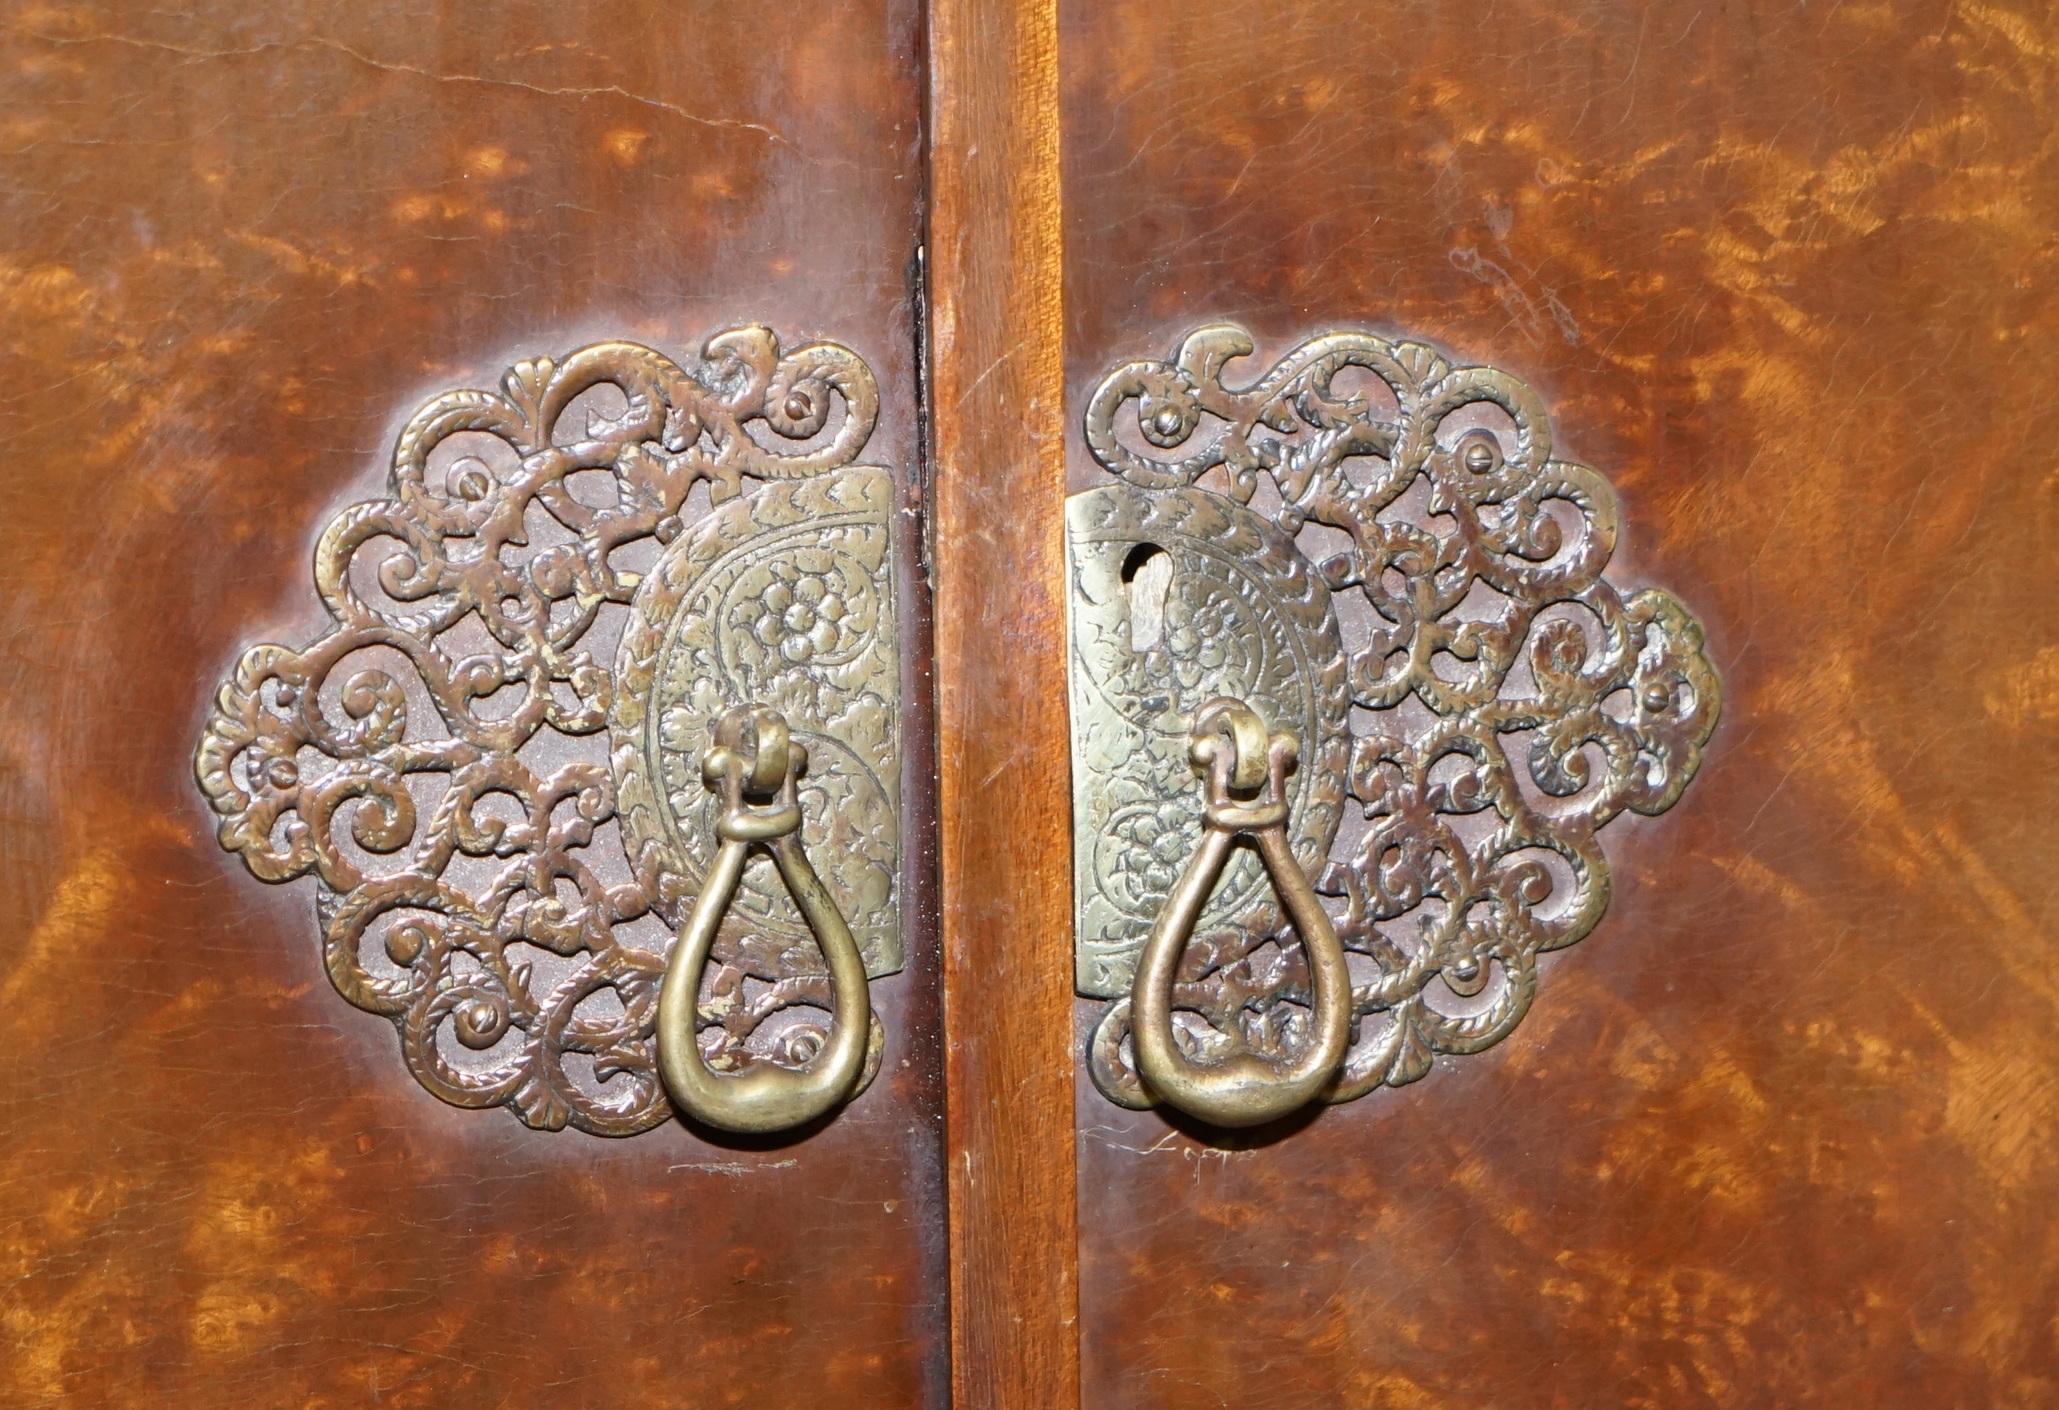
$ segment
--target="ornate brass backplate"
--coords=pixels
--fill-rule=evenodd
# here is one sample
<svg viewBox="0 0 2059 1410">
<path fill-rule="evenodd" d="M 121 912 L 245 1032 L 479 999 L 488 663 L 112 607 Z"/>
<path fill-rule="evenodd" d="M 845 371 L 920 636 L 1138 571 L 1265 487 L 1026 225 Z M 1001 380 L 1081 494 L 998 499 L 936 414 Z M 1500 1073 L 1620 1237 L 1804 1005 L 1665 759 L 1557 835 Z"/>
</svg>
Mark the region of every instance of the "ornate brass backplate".
<svg viewBox="0 0 2059 1410">
<path fill-rule="evenodd" d="M 1237 696 L 1307 743 L 1289 795 L 1294 858 L 1311 873 L 1323 863 L 1340 818 L 1348 747 L 1346 661 L 1327 592 L 1285 534 L 1257 514 L 1221 496 L 1187 487 L 1152 494 L 1118 483 L 1075 495 L 1068 502 L 1070 685 L 1075 791 L 1076 988 L 1084 995 L 1113 999 L 1128 994 L 1139 952 L 1167 893 L 1201 840 L 1202 826 L 1189 750 L 1189 727 L 1196 710 L 1215 696 Z M 1204 930 L 1232 923 L 1270 894 L 1256 853 L 1239 851 L 1198 921 Z M 1165 555 L 1158 575 L 1150 569 L 1153 554 Z"/>
<path fill-rule="evenodd" d="M 1246 695 L 1305 744 L 1294 792 L 1295 856 L 1314 879 L 1353 969 L 1352 1043 L 1326 1098 L 1340 1102 L 1423 1077 L 1436 1057 L 1478 1053 L 1512 1032 L 1537 994 L 1539 956 L 1587 936 L 1607 906 L 1610 870 L 1597 833 L 1625 811 L 1656 815 L 1682 796 L 1717 720 L 1722 692 L 1694 616 L 1662 589 L 1622 590 L 1603 576 L 1618 532 L 1615 494 L 1598 472 L 1555 457 L 1545 407 L 1521 380 L 1492 368 L 1459 366 L 1425 343 L 1337 331 L 1307 339 L 1250 384 L 1230 385 L 1224 368 L 1255 349 L 1242 328 L 1214 324 L 1186 337 L 1168 361 L 1142 360 L 1112 370 L 1090 398 L 1084 436 L 1094 459 L 1120 482 L 1075 496 L 1070 513 L 1078 990 L 1112 1000 L 1095 1029 L 1089 1065 L 1100 1090 L 1124 1106 L 1151 1102 L 1133 1068 L 1124 967 L 1159 880 L 1191 856 L 1200 814 L 1195 774 L 1170 746 L 1197 689 Z M 1309 999 L 1307 966 L 1273 899 L 1229 875 L 1202 921 L 1172 988 L 1181 1044 L 1199 1057 L 1246 1050 L 1275 1056 L 1305 1041 Z M 1166 550 L 1172 574 L 1148 646 L 1130 629 L 1143 543 Z"/>
<path fill-rule="evenodd" d="M 516 364 L 496 391 L 451 391 L 423 405 L 398 435 L 389 494 L 339 513 L 315 549 L 315 585 L 333 621 L 308 647 L 252 646 L 220 691 L 195 761 L 222 843 L 264 881 L 317 878 L 316 912 L 328 973 L 345 999 L 394 1022 L 408 1068 L 429 1092 L 462 1107 L 506 1106 L 531 1127 L 624 1135 L 655 1126 L 672 1112 L 655 1065 L 653 1030 L 667 946 L 709 862 L 714 802 L 695 770 L 716 715 L 750 701 L 784 711 L 811 764 L 799 787 L 811 846 L 875 976 L 898 968 L 898 672 L 891 553 L 894 496 L 888 471 L 855 465 L 878 416 L 874 376 L 852 351 L 825 341 L 784 348 L 767 328 L 721 332 L 684 364 L 635 343 L 610 342 Z M 804 1063 L 821 1043 L 830 989 L 821 956 L 766 863 L 748 880 L 715 941 L 701 992 L 699 1047 L 712 1070 Z M 875 1027 L 865 1077 L 880 1059 Z"/>
<path fill-rule="evenodd" d="M 610 725 L 618 808 L 637 881 L 674 925 L 698 893 L 717 845 L 718 795 L 703 786 L 700 763 L 719 717 L 738 705 L 764 704 L 795 723 L 794 738 L 808 749 L 809 769 L 799 788 L 812 853 L 824 858 L 836 897 L 874 978 L 902 967 L 897 888 L 898 678 L 890 538 L 894 489 L 887 472 L 861 467 L 768 486 L 718 508 L 672 544 L 638 591 L 620 650 Z M 723 930 L 730 943 L 766 972 L 805 972 L 815 943 L 770 868 L 748 872 Z"/>
</svg>

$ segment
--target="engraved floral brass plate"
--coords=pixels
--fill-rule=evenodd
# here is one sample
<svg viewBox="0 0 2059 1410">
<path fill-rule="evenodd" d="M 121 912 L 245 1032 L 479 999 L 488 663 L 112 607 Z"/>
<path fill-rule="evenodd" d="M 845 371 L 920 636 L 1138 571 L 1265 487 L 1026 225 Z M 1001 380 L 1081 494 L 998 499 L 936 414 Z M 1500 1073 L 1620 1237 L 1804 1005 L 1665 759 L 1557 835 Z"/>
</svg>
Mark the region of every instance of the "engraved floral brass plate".
<svg viewBox="0 0 2059 1410">
<path fill-rule="evenodd" d="M 1188 488 L 1149 494 L 1121 484 L 1074 495 L 1068 503 L 1070 686 L 1075 789 L 1076 986 L 1083 995 L 1110 998 L 1128 994 L 1139 950 L 1167 893 L 1202 838 L 1188 728 L 1197 708 L 1217 695 L 1242 698 L 1307 742 L 1289 794 L 1295 860 L 1312 872 L 1326 855 L 1340 815 L 1348 740 L 1345 660 L 1328 595 L 1288 537 L 1266 520 L 1222 496 Z M 1241 849 L 1198 921 L 1203 931 L 1233 922 L 1270 894 L 1258 856 Z M 1148 565 L 1160 553 L 1165 567 L 1155 576 Z M 1154 618 L 1147 637 L 1138 618 Z"/>
<path fill-rule="evenodd" d="M 891 580 L 892 480 L 885 471 L 857 468 L 773 485 L 717 509 L 672 544 L 638 591 L 619 655 L 611 727 L 618 808 L 637 880 L 675 924 L 700 888 L 717 845 L 713 823 L 721 802 L 702 782 L 700 762 L 718 718 L 737 705 L 762 704 L 783 713 L 808 751 L 809 768 L 799 787 L 802 810 L 815 826 L 808 838 L 874 978 L 900 969 L 902 954 L 897 910 L 898 674 Z M 770 868 L 748 871 L 723 932 L 729 944 L 750 948 L 760 969 L 791 972 L 808 964 L 814 941 Z"/>
<path fill-rule="evenodd" d="M 1662 589 L 1623 590 L 1604 577 L 1619 523 L 1614 492 L 1598 472 L 1554 456 L 1549 418 L 1534 391 L 1495 368 L 1459 366 L 1426 344 L 1342 331 L 1311 337 L 1246 385 L 1226 380 L 1225 366 L 1255 350 L 1242 328 L 1216 324 L 1189 335 L 1167 361 L 1134 361 L 1107 375 L 1084 418 L 1089 451 L 1124 487 L 1091 490 L 1073 500 L 1073 663 L 1078 989 L 1092 998 L 1122 995 L 1118 916 L 1150 900 L 1137 894 L 1192 850 L 1163 823 L 1118 823 L 1121 806 L 1176 798 L 1193 817 L 1198 786 L 1164 751 L 1123 746 L 1119 731 L 1147 699 L 1178 715 L 1195 661 L 1226 679 L 1284 640 L 1254 583 L 1308 581 L 1307 618 L 1335 624 L 1345 652 L 1341 691 L 1307 678 L 1321 721 L 1310 724 L 1299 696 L 1263 708 L 1304 741 L 1295 817 L 1340 796 L 1345 816 L 1322 827 L 1326 855 L 1310 859 L 1296 846 L 1353 967 L 1351 1046 L 1326 1098 L 1339 1102 L 1423 1077 L 1436 1057 L 1477 1053 L 1511 1033 L 1537 995 L 1539 955 L 1574 944 L 1593 930 L 1609 900 L 1609 867 L 1598 833 L 1625 812 L 1662 813 L 1688 787 L 1719 715 L 1721 690 L 1694 616 Z M 1269 894 L 1246 899 L 1226 882 L 1177 973 L 1171 1002 L 1188 1020 L 1176 1036 L 1198 1056 L 1245 1049 L 1271 1057 L 1306 1042 L 1308 967 Z M 1214 506 L 1216 558 L 1176 548 L 1172 568 L 1212 577 L 1170 595 L 1158 631 L 1186 612 L 1190 636 L 1141 649 L 1121 619 L 1128 598 L 1111 585 L 1112 540 L 1166 542 L 1128 526 L 1175 514 L 1197 522 Z M 1128 997 L 1114 997 L 1097 1025 L 1088 1058 L 1096 1085 L 1125 1106 L 1151 1102 L 1132 1067 Z M 1266 566 L 1233 571 L 1222 561 L 1244 551 Z M 1260 516 L 1278 532 L 1268 536 L 1242 526 Z"/>
<path fill-rule="evenodd" d="M 662 1123 L 672 1111 L 656 1067 L 652 1038 L 667 949 L 712 848 L 711 796 L 687 767 L 723 709 L 755 700 L 784 711 L 812 764 L 800 784 L 809 845 L 875 976 L 902 963 L 897 911 L 898 693 L 889 472 L 855 465 L 878 415 L 875 379 L 855 353 L 828 341 L 784 348 L 767 328 L 721 332 L 683 363 L 631 342 L 609 342 L 514 365 L 498 390 L 452 391 L 423 405 L 398 435 L 389 494 L 339 513 L 315 549 L 315 584 L 332 622 L 308 647 L 252 646 L 220 690 L 195 760 L 223 844 L 266 881 L 316 877 L 316 916 L 329 975 L 345 999 L 394 1023 L 407 1067 L 429 1092 L 460 1107 L 506 1106 L 531 1127 L 625 1135 Z M 804 1063 L 821 1042 L 831 996 L 823 961 L 780 888 L 755 876 L 714 942 L 699 999 L 699 1049 L 711 1069 Z M 866 1076 L 880 1060 L 875 1024 Z"/>
</svg>

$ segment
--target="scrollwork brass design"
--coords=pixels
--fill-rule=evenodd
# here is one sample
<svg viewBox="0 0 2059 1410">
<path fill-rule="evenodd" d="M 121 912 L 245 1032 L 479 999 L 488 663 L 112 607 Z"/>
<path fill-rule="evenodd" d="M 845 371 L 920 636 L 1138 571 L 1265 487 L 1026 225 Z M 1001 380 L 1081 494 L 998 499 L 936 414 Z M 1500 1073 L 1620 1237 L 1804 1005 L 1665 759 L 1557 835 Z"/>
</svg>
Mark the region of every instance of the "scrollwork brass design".
<svg viewBox="0 0 2059 1410">
<path fill-rule="evenodd" d="M 706 1124 L 735 1132 L 760 1133 L 791 1129 L 820 1117 L 849 1096 L 865 1071 L 869 1048 L 877 1061 L 878 1033 L 870 1008 L 865 964 L 851 931 L 803 849 L 796 783 L 809 764 L 806 747 L 792 741 L 784 718 L 762 707 L 739 707 L 726 712 L 714 727 L 714 743 L 701 758 L 701 779 L 721 801 L 713 829 L 720 842 L 672 954 L 660 993 L 656 1036 L 660 1069 L 669 1092 L 684 1110 Z M 764 848 L 823 955 L 833 995 L 834 1018 L 829 1035 L 798 1069 L 763 1062 L 720 1073 L 702 1056 L 697 1036 L 702 978 L 719 926 L 736 897 L 752 847 Z"/>
<path fill-rule="evenodd" d="M 1286 1115 L 1310 1101 L 1333 1079 L 1346 1053 L 1351 1013 L 1350 975 L 1329 918 L 1288 846 L 1287 777 L 1299 750 L 1293 735 L 1272 732 L 1245 702 L 1221 697 L 1202 706 L 1193 723 L 1191 757 L 1205 780 L 1203 839 L 1169 894 L 1137 961 L 1130 1011 L 1137 1072 L 1151 1095 L 1213 1125 L 1232 1127 L 1254 1126 Z M 1298 935 L 1311 983 L 1310 1013 L 1298 1052 L 1246 1050 L 1190 1058 L 1175 1038 L 1172 1009 L 1177 972 L 1200 916 L 1239 836 L 1251 839 L 1283 909 Z"/>
<path fill-rule="evenodd" d="M 223 845 L 267 882 L 313 875 L 324 961 L 341 995 L 394 1023 L 407 1067 L 429 1092 L 460 1107 L 504 1105 L 531 1127 L 630 1135 L 670 1115 L 652 1044 L 669 933 L 705 866 L 706 826 L 673 828 L 668 799 L 687 812 L 707 805 L 696 778 L 688 801 L 673 774 L 723 708 L 756 699 L 782 710 L 814 747 L 818 815 L 841 816 L 825 879 L 852 903 L 874 975 L 899 967 L 894 829 L 898 774 L 888 472 L 855 465 L 879 414 L 874 376 L 857 354 L 831 341 L 785 346 L 766 328 L 720 332 L 685 362 L 618 340 L 515 364 L 496 390 L 450 391 L 427 402 L 398 434 L 388 495 L 340 512 L 315 549 L 314 582 L 332 621 L 310 646 L 254 645 L 219 692 L 195 761 Z M 723 931 L 708 969 L 702 1053 L 713 1064 L 807 1062 L 832 988 L 819 952 L 771 898 L 746 891 L 755 944 Z M 667 611 L 718 599 L 738 615 L 715 628 L 732 648 L 713 653 Z M 820 509 L 838 520 L 827 545 L 808 546 L 794 526 Z"/>
<path fill-rule="evenodd" d="M 1675 803 L 1695 774 L 1720 710 L 1721 689 L 1698 622 L 1673 595 L 1652 587 L 1627 593 L 1603 576 L 1618 532 L 1616 495 L 1598 472 L 1554 456 L 1549 418 L 1537 393 L 1505 371 L 1459 365 L 1426 344 L 1347 330 L 1310 337 L 1249 384 L 1232 385 L 1224 370 L 1255 347 L 1242 328 L 1220 323 L 1191 333 L 1167 361 L 1139 360 L 1112 370 L 1089 399 L 1084 438 L 1099 465 L 1140 493 L 1213 497 L 1271 519 L 1327 595 L 1348 646 L 1347 814 L 1314 877 L 1343 948 L 1356 959 L 1350 1050 L 1327 1099 L 1340 1102 L 1424 1077 L 1436 1057 L 1478 1053 L 1511 1033 L 1537 995 L 1539 955 L 1572 945 L 1592 931 L 1608 903 L 1609 866 L 1597 833 L 1623 813 L 1657 814 Z M 1282 938 L 1278 908 L 1262 903 L 1199 934 L 1183 960 L 1171 1002 L 1198 1022 L 1181 1037 L 1194 1050 L 1285 1052 L 1312 1000 L 1306 964 Z M 1093 1079 L 1112 1100 L 1139 1107 L 1151 1099 L 1131 1065 L 1130 1003 L 1119 999 L 1102 1014 L 1089 1049 Z M 1202 651 L 1235 652 L 1204 618 L 1193 623 Z M 1100 937 L 1081 929 L 1082 963 Z M 1081 891 L 1097 884 L 1091 872 L 1075 869 Z"/>
</svg>

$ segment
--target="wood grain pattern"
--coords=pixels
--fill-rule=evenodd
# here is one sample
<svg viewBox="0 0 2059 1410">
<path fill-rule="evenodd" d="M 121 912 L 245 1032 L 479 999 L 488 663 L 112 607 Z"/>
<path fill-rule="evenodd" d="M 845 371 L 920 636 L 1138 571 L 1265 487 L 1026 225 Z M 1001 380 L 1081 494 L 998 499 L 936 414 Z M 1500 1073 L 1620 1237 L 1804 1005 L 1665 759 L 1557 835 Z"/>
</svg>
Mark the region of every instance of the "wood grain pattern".
<svg viewBox="0 0 2059 1410">
<path fill-rule="evenodd" d="M 1616 895 L 1594 936 L 1552 962 L 1525 1026 L 1496 1050 L 1268 1141 L 1204 1141 L 1079 1089 L 1084 1404 L 1092 1410 L 1336 1405 L 1545 1407 L 2040 1406 L 2059 1400 L 2059 1225 L 2052 1220 L 2059 1078 L 2050 823 L 2059 795 L 2059 602 L 2046 579 L 2059 518 L 2059 400 L 2045 371 L 2059 356 L 2059 70 L 2042 4 L 1795 7 L 1514 3 L 1112 5 L 1068 4 L 1063 33 L 1068 422 L 1113 362 L 1163 351 L 1196 322 L 1231 318 L 1260 334 L 1259 367 L 1314 328 L 1357 325 L 1424 335 L 1539 387 L 1565 452 L 1608 470 L 1625 501 L 1617 576 L 1672 587 L 1702 615 L 1728 690 L 1724 717 L 1696 785 L 1673 813 L 1609 833 Z M 1067 441 L 1076 484 L 1095 479 L 1079 441 Z"/>
<path fill-rule="evenodd" d="M 920 10 L 906 0 L 839 5 L 787 26 L 742 6 L 370 3 L 10 6 L 0 44 L 10 99 L 0 142 L 0 432 L 8 447 L 0 574 L 0 980 L 9 1063 L 0 1101 L 0 1404 L 122 1407 L 940 1405 L 946 1391 L 935 942 L 917 930 L 907 972 L 874 988 L 890 1036 L 885 1072 L 855 1108 L 803 1143 L 713 1145 L 676 1126 L 624 1141 L 526 1131 L 500 1111 L 458 1112 L 420 1090 L 399 1062 L 390 1025 L 343 1002 L 322 972 L 308 886 L 264 887 L 219 849 L 190 764 L 212 686 L 250 636 L 304 641 L 322 622 L 308 579 L 312 542 L 335 509 L 381 489 L 394 430 L 424 395 L 496 377 L 509 356 L 614 335 L 687 351 L 707 329 L 750 319 L 849 342 L 877 370 L 886 401 L 872 453 L 905 471 L 917 464 L 912 269 L 920 233 Z"/>
<path fill-rule="evenodd" d="M 1071 1111 L 1069 824 L 1062 581 L 1063 475 L 1055 0 L 935 0 L 931 7 L 930 421 L 937 639 L 942 918 L 947 1058 L 954 1404 L 962 1410 L 1059 1410 L 1077 1404 L 1074 1177 Z"/>
</svg>

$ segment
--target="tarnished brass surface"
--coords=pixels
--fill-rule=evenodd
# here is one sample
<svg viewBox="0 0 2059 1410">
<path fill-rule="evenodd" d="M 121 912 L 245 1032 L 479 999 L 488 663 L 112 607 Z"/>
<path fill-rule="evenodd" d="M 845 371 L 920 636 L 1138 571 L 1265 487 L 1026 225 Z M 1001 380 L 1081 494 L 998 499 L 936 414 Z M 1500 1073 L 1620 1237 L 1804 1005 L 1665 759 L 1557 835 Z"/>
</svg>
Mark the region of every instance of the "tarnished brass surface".
<svg viewBox="0 0 2059 1410">
<path fill-rule="evenodd" d="M 1215 1126 L 1248 1127 L 1283 1117 L 1314 1098 L 1336 1073 L 1348 1045 L 1351 1000 L 1350 978 L 1343 953 L 1323 906 L 1290 852 L 1287 839 L 1287 775 L 1296 763 L 1298 745 L 1290 734 L 1272 732 L 1243 701 L 1220 697 L 1203 706 L 1193 722 L 1191 757 L 1204 779 L 1204 839 L 1173 888 L 1139 958 L 1129 1006 L 1137 1072 L 1152 1096 Z M 1247 1050 L 1191 1059 L 1179 1046 L 1173 1026 L 1173 988 L 1195 924 L 1224 870 L 1232 846 L 1239 836 L 1252 838 L 1279 901 L 1301 942 L 1310 979 L 1311 1007 L 1297 1051 L 1290 1055 Z"/>
<path fill-rule="evenodd" d="M 903 962 L 896 886 L 900 781 L 898 647 L 891 570 L 892 480 L 883 470 L 854 466 L 803 480 L 771 484 L 722 506 L 670 545 L 637 594 L 618 654 L 610 737 L 625 842 L 637 880 L 669 920 L 682 918 L 711 867 L 719 803 L 702 785 L 701 759 L 719 715 L 747 704 L 777 710 L 808 749 L 809 773 L 798 785 L 821 838 L 816 848 L 873 978 L 896 972 Z M 821 973 L 808 927 L 767 872 L 747 876 L 716 953 L 739 976 L 722 987 L 729 994 L 744 974 L 771 983 Z"/>
<path fill-rule="evenodd" d="M 2053 818 L 2059 811 L 2059 597 L 2047 580 L 2059 522 L 2059 264 L 2059 52 L 2049 0 L 1731 6 L 1511 0 L 1073 4 L 1060 47 L 1068 488 L 1085 491 L 1108 477 L 1076 430 L 1108 369 L 1171 352 L 1201 319 L 1236 320 L 1260 346 L 1223 377 L 1239 389 L 1325 327 L 1417 337 L 1524 376 L 1550 406 L 1555 453 L 1603 469 L 1622 499 L 1622 534 L 1606 574 L 1623 592 L 1663 584 L 1702 620 L 1724 700 L 1693 785 L 1661 818 L 1621 817 L 1602 831 L 1614 894 L 1588 939 L 1540 960 L 1541 995 L 1510 1040 L 1296 1132 L 1212 1142 L 1084 1090 L 1078 1114 L 1080 1400 L 1085 1410 L 1464 1406 L 1495 1410 L 2059 1407 L 2059 997 Z M 1004 321 L 971 369 L 1034 357 Z M 1426 724 L 1413 702 L 1366 726 L 1409 739 Z M 967 522 L 1006 518 L 1022 493 L 999 485 Z M 1028 607 L 986 629 L 1028 634 L 1044 621 Z M 1538 796 L 1513 748 L 1514 787 Z"/>
<path fill-rule="evenodd" d="M 1099 465 L 1144 493 L 1266 507 L 1322 614 L 1348 624 L 1348 703 L 1326 702 L 1325 730 L 1349 730 L 1348 763 L 1318 750 L 1303 765 L 1346 796 L 1356 816 L 1311 869 L 1344 948 L 1364 958 L 1352 1003 L 1353 1042 L 1330 1101 L 1420 1079 L 1437 1056 L 1477 1053 L 1509 1034 L 1535 999 L 1538 954 L 1573 944 L 1593 929 L 1608 901 L 1608 863 L 1596 833 L 1625 810 L 1653 815 L 1672 805 L 1693 777 L 1721 705 L 1696 619 L 1670 594 L 1651 588 L 1625 594 L 1602 576 L 1616 538 L 1616 497 L 1598 472 L 1555 457 L 1543 403 L 1521 380 L 1493 368 L 1456 366 L 1429 345 L 1350 331 L 1310 337 L 1250 384 L 1231 385 L 1223 370 L 1254 347 L 1242 328 L 1214 324 L 1186 336 L 1169 361 L 1131 361 L 1104 377 L 1085 412 L 1085 441 Z M 1306 959 L 1281 937 L 1278 913 L 1257 910 L 1201 934 L 1180 965 L 1171 1003 L 1206 1025 L 1183 1036 L 1196 1047 L 1284 1055 L 1311 996 Z M 1090 1044 L 1090 1069 L 1101 1091 L 1126 1106 L 1150 1100 L 1126 1058 L 1130 1013 L 1118 1002 L 1102 1015 Z M 1167 670 L 1147 656 L 1125 663 L 1105 630 L 1092 643 L 1142 694 Z M 1076 755 L 1076 814 L 1085 825 L 1097 769 L 1124 769 L 1120 754 Z M 1215 657 L 1251 649 L 1225 614 L 1212 626 Z M 1134 402 L 1135 424 L 1119 430 L 1117 415 Z M 1074 614 L 1076 671 L 1084 614 Z"/>
<path fill-rule="evenodd" d="M 797 781 L 809 768 L 807 747 L 792 741 L 785 721 L 775 710 L 742 705 L 726 711 L 713 728 L 714 742 L 701 758 L 701 779 L 721 803 L 713 828 L 720 842 L 668 963 L 660 994 L 656 1037 L 660 1070 L 669 1092 L 683 1110 L 706 1124 L 739 1133 L 788 1130 L 821 1116 L 850 1096 L 867 1064 L 868 1047 L 877 1061 L 879 1029 L 871 1014 L 865 967 L 852 933 L 802 847 Z M 802 1057 L 799 1070 L 762 1061 L 718 1073 L 702 1055 L 698 1039 L 701 977 L 723 918 L 736 898 L 752 846 L 765 849 L 820 949 L 830 980 L 834 1014 L 829 1034 Z"/>
<path fill-rule="evenodd" d="M 1327 593 L 1287 536 L 1258 515 L 1217 494 L 1191 488 L 1152 492 L 1112 484 L 1074 496 L 1067 503 L 1077 989 L 1088 996 L 1119 999 L 1129 994 L 1138 955 L 1175 881 L 1204 838 L 1189 752 L 1191 727 L 1199 709 L 1215 697 L 1234 696 L 1306 743 L 1304 764 L 1287 782 L 1295 865 L 1312 873 L 1322 866 L 1340 817 L 1347 750 L 1345 658 Z M 1248 924 L 1268 925 L 1270 897 L 1258 858 L 1242 851 L 1227 863 L 1224 880 L 1196 920 L 1203 932 L 1257 914 Z"/>
<path fill-rule="evenodd" d="M 853 352 L 829 341 L 783 347 L 768 328 L 723 331 L 684 364 L 635 343 L 609 342 L 515 364 L 497 391 L 451 391 L 425 404 L 397 437 L 390 495 L 338 514 L 316 547 L 315 582 L 333 623 L 310 647 L 253 646 L 220 692 L 197 753 L 198 780 L 220 819 L 218 838 L 265 881 L 314 874 L 327 972 L 345 999 L 394 1022 L 408 1068 L 432 1094 L 462 1107 L 505 1105 L 529 1126 L 622 1135 L 653 1127 L 670 1113 L 651 1050 L 667 925 L 700 872 L 688 837 L 704 836 L 665 801 L 702 788 L 676 777 L 678 757 L 699 757 L 698 731 L 729 705 L 763 699 L 818 741 L 815 812 L 835 818 L 833 882 L 854 901 L 876 972 L 900 964 L 893 908 L 896 660 L 888 551 L 889 477 L 853 464 L 879 412 L 874 376 Z M 776 939 L 757 947 L 717 940 L 709 1006 L 722 1013 L 717 1061 L 739 1061 L 769 1019 L 823 1006 L 830 988 L 819 954 L 754 891 L 738 907 Z M 756 1047 L 807 1048 L 813 1028 L 781 1019 Z M 651 581 L 629 565 L 654 539 L 668 546 Z M 631 857 L 608 825 L 620 813 Z M 820 543 L 803 521 L 825 514 Z M 603 730 L 615 725 L 612 772 Z M 747 1000 L 747 978 L 770 986 Z"/>
</svg>

